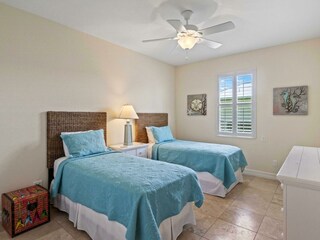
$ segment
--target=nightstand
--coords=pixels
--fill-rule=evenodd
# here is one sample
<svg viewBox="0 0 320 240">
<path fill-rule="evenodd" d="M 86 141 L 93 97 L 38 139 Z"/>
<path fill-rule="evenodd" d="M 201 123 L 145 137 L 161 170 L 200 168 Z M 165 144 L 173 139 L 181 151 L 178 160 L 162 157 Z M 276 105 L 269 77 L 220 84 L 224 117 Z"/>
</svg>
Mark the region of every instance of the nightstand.
<svg viewBox="0 0 320 240">
<path fill-rule="evenodd" d="M 133 155 L 135 156 L 147 158 L 148 154 L 148 144 L 136 142 L 133 142 L 133 144 L 128 146 L 126 146 L 122 144 L 110 145 L 109 147 L 114 150 L 117 151 L 124 152 L 122 153 Z"/>
</svg>

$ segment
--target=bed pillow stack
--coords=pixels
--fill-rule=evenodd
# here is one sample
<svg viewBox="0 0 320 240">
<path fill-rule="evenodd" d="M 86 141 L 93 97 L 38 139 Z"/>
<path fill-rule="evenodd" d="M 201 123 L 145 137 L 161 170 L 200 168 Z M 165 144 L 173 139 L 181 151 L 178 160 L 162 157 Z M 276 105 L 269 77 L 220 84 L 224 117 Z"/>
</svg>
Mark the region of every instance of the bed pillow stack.
<svg viewBox="0 0 320 240">
<path fill-rule="evenodd" d="M 85 156 L 93 154 L 111 151 L 106 147 L 104 137 L 104 133 L 103 129 L 99 129 L 101 130 L 93 130 L 84 132 L 62 133 L 60 135 L 63 141 L 64 145 L 65 155 L 68 157 L 76 157 Z"/>
<path fill-rule="evenodd" d="M 171 130 L 169 126 L 165 126 L 163 127 L 147 127 L 147 133 L 149 141 L 149 143 L 158 143 L 175 140 L 175 139 L 172 134 Z M 149 130 L 149 134 L 148 132 Z"/>
</svg>

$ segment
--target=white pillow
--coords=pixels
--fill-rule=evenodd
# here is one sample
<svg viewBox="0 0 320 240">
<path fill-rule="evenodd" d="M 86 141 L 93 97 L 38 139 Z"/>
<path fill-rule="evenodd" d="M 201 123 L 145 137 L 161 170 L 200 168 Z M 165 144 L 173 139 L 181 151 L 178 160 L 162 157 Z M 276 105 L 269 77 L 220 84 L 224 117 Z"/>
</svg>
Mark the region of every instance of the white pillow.
<svg viewBox="0 0 320 240">
<path fill-rule="evenodd" d="M 87 130 L 89 131 L 85 131 L 69 132 L 61 132 L 61 136 L 62 135 L 76 134 L 83 133 L 92 131 L 94 130 Z M 62 139 L 64 152 L 66 157 L 69 157 L 70 155 L 68 148 L 64 141 Z"/>
<path fill-rule="evenodd" d="M 146 129 L 147 134 L 149 143 L 155 143 L 156 142 L 154 136 L 153 137 L 152 127 L 145 127 Z"/>
</svg>

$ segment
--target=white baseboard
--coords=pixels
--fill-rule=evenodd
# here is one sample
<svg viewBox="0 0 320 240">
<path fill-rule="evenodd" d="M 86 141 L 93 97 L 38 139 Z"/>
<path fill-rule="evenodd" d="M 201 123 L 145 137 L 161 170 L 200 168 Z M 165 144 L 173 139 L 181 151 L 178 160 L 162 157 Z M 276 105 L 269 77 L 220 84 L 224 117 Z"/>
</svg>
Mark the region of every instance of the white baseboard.
<svg viewBox="0 0 320 240">
<path fill-rule="evenodd" d="M 270 179 L 275 180 L 277 179 L 275 173 L 271 173 L 257 170 L 249 169 L 246 168 L 244 171 L 245 176 L 246 175 L 249 175 L 258 177 Z"/>
</svg>

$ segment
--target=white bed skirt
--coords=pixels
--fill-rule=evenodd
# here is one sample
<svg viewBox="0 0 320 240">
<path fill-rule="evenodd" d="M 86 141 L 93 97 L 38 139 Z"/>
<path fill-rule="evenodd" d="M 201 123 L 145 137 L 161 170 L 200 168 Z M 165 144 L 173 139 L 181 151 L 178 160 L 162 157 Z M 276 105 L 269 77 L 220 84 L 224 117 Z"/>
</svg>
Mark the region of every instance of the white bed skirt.
<svg viewBox="0 0 320 240">
<path fill-rule="evenodd" d="M 62 195 L 58 195 L 54 200 L 54 206 L 63 211 L 69 213 L 69 220 L 72 221 L 77 229 L 86 231 L 91 238 L 95 240 L 103 240 L 108 239 L 125 240 L 126 227 L 119 223 L 115 221 L 110 221 L 106 215 L 98 213 L 91 209 L 85 206 L 78 203 L 73 202 L 69 199 Z M 162 240 L 175 240 L 183 230 L 183 226 L 187 224 L 191 224 L 195 225 L 195 219 L 192 207 L 192 203 L 187 203 L 186 205 L 178 215 L 165 219 L 160 225 L 159 229 L 160 231 Z"/>
<path fill-rule="evenodd" d="M 239 182 L 243 182 L 243 178 L 242 173 L 240 169 L 238 169 L 235 173 L 237 180 L 237 181 L 232 184 L 228 189 L 224 186 L 222 181 L 211 174 L 207 172 L 197 172 L 197 175 L 203 192 L 212 195 L 223 197 L 225 197 L 227 193 L 231 191 Z"/>
</svg>

